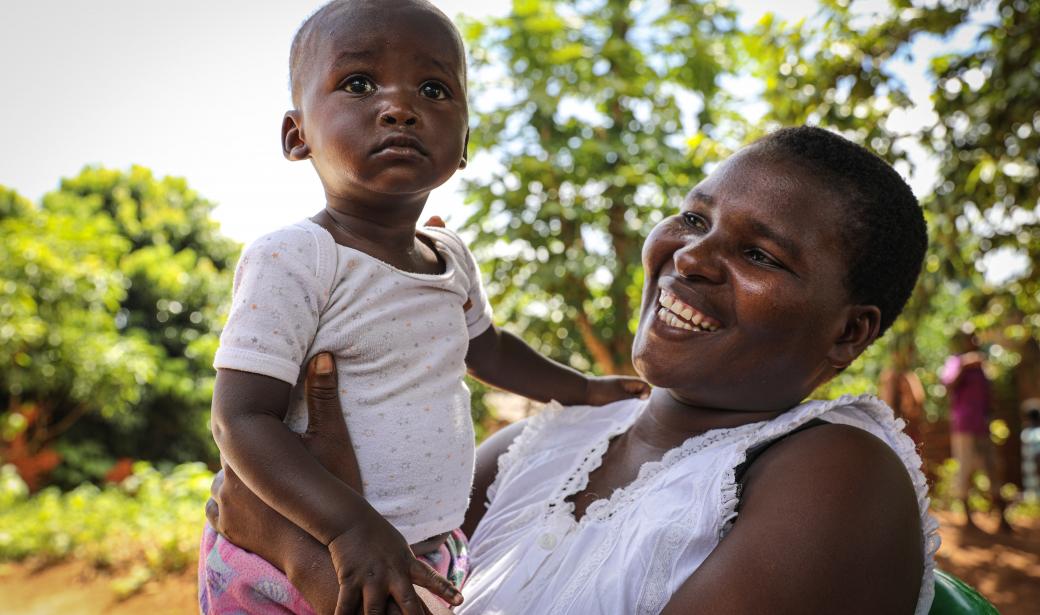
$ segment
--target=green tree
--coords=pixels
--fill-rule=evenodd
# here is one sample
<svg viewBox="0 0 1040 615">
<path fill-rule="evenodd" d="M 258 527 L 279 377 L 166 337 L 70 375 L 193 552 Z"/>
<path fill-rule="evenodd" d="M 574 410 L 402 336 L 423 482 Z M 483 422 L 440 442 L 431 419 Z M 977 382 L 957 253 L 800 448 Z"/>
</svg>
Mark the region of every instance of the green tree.
<svg viewBox="0 0 1040 615">
<path fill-rule="evenodd" d="M 1036 43 L 1040 34 L 1040 3 L 1002 0 L 994 3 L 996 18 L 985 25 L 973 48 L 934 60 L 936 87 L 932 100 L 939 118 L 925 135 L 925 142 L 940 161 L 940 178 L 932 204 L 942 271 L 970 296 L 973 324 L 991 344 L 990 359 L 997 372 L 997 414 L 1008 428 L 996 428 L 994 435 L 1009 445 L 1002 448 L 1006 479 L 1018 479 L 1020 415 L 1018 406 L 1023 398 L 1040 396 L 1040 272 L 1035 265 L 1040 257 L 1040 186 L 1040 48 Z M 1008 279 L 998 280 L 982 275 L 996 256 L 1016 256 L 1025 268 Z"/>
<path fill-rule="evenodd" d="M 20 431 L 33 452 L 53 445 L 65 459 L 54 477 L 67 485 L 98 476 L 114 456 L 177 461 L 216 459 L 208 429 L 208 415 L 212 385 L 211 363 L 228 296 L 237 245 L 220 235 L 209 215 L 213 207 L 177 178 L 157 179 L 143 166 L 125 172 L 90 167 L 45 196 L 37 209 L 7 190 L 0 194 L 0 218 L 5 324 L 0 330 L 0 378 L 9 437 Z"/>
<path fill-rule="evenodd" d="M 915 104 L 896 68 L 899 61 L 907 58 L 919 37 L 948 34 L 971 17 L 967 7 L 938 4 L 928 10 L 898 1 L 866 14 L 856 2 L 825 0 L 813 16 L 793 23 L 781 22 L 769 14 L 741 38 L 742 66 L 762 84 L 766 112 L 761 122 L 748 128 L 750 138 L 780 125 L 815 124 L 836 130 L 889 160 L 907 177 L 914 171 L 908 154 L 911 148 L 920 147 L 920 133 L 893 126 L 892 117 L 908 113 Z M 908 305 L 888 334 L 852 367 L 826 386 L 825 394 L 875 391 L 882 368 L 887 366 L 898 371 L 914 370 L 928 388 L 933 389 L 937 379 L 936 369 L 948 351 L 949 325 L 968 317 L 967 300 L 939 269 L 941 251 L 936 251 L 936 203 L 927 195 L 921 195 L 933 242 L 921 279 Z M 927 397 L 927 410 L 933 418 L 941 412 L 942 396 Z"/>
<path fill-rule="evenodd" d="M 610 372 L 631 372 L 630 349 L 639 306 L 641 278 L 640 253 L 644 236 L 703 175 L 703 164 L 713 158 L 711 136 L 717 129 L 718 80 L 728 63 L 727 40 L 734 27 L 733 14 L 713 1 L 670 3 L 647 11 L 626 0 L 570 1 L 515 0 L 508 17 L 463 25 L 473 55 L 471 91 L 475 100 L 497 100 L 489 108 L 478 108 L 472 124 L 472 143 L 492 169 L 486 178 L 466 181 L 467 200 L 477 208 L 464 226 L 477 231 L 473 246 L 484 266 L 499 317 L 539 349 L 578 368 Z"/>
<path fill-rule="evenodd" d="M 1009 322 L 1008 338 L 1019 339 L 1040 330 L 1040 273 L 1034 265 L 1040 258 L 1040 222 L 1038 216 L 1040 161 L 1040 75 L 1040 5 L 1034 2 L 1002 0 L 996 3 L 997 20 L 984 26 L 976 46 L 966 52 L 941 57 L 932 62 L 937 84 L 932 99 L 939 120 L 925 133 L 925 142 L 940 161 L 940 178 L 932 205 L 944 273 L 988 297 L 975 307 L 983 308 L 992 303 L 993 313 L 988 323 Z M 1029 264 L 1023 274 L 995 288 L 988 285 L 981 274 L 980 259 L 995 253 L 1016 254 Z"/>
<path fill-rule="evenodd" d="M 744 38 L 745 58 L 763 84 L 768 111 L 758 132 L 772 125 L 811 122 L 837 129 L 894 162 L 907 175 L 911 172 L 907 152 L 919 147 L 939 161 L 937 185 L 920 196 L 929 225 L 931 244 L 920 283 L 903 315 L 877 347 L 829 386 L 827 392 L 872 390 L 882 366 L 915 371 L 927 387 L 927 414 L 934 419 L 946 413 L 946 394 L 937 377 L 953 331 L 968 322 L 992 345 L 991 362 L 997 381 L 998 415 L 1010 423 L 1009 435 L 1017 433 L 1017 398 L 1040 394 L 1040 385 L 1030 385 L 1030 374 L 1040 373 L 1039 335 L 1040 277 L 1036 269 L 1040 238 L 1036 206 L 1040 193 L 1037 187 L 1040 116 L 1040 52 L 1034 44 L 1040 34 L 1040 5 L 1013 0 L 942 2 L 926 7 L 895 0 L 886 11 L 865 18 L 855 3 L 826 1 L 814 18 L 790 25 L 768 18 Z M 912 53 L 918 36 L 950 36 L 966 26 L 981 32 L 973 43 L 932 61 L 932 121 L 908 132 L 895 132 L 889 118 L 909 111 L 914 104 L 894 68 Z M 1028 266 L 1012 278 L 995 282 L 983 274 L 994 255 L 1017 255 Z M 1015 453 L 1017 445 L 1013 438 L 1004 452 Z M 1005 466 L 1016 469 L 1017 461 L 1009 458 Z"/>
</svg>

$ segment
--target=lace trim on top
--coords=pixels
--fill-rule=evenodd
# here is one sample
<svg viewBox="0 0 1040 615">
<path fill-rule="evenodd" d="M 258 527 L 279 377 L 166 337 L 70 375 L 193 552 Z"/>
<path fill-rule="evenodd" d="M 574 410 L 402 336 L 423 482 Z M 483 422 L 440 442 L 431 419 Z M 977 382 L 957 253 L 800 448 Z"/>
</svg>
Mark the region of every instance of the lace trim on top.
<svg viewBox="0 0 1040 615">
<path fill-rule="evenodd" d="M 573 523 L 582 524 L 587 520 L 608 521 L 619 511 L 635 502 L 658 475 L 688 457 L 724 440 L 741 437 L 762 427 L 762 422 L 752 423 L 732 428 L 715 429 L 690 437 L 680 445 L 667 451 L 660 460 L 645 462 L 640 468 L 635 479 L 626 486 L 615 489 L 609 497 L 599 499 L 589 504 L 580 521 L 574 518 L 574 503 L 566 500 L 587 488 L 590 474 L 599 467 L 612 439 L 628 430 L 644 408 L 645 404 L 639 410 L 617 425 L 590 449 L 578 466 L 556 490 L 546 507 L 546 519 L 559 515 Z"/>
<path fill-rule="evenodd" d="M 728 531 L 737 517 L 736 507 L 739 501 L 739 487 L 735 479 L 735 468 L 745 461 L 747 448 L 755 443 L 768 441 L 832 410 L 847 406 L 856 407 L 869 415 L 883 428 L 890 440 L 894 451 L 907 469 L 915 490 L 924 537 L 923 544 L 924 570 L 915 615 L 927 615 L 934 597 L 934 583 L 935 555 L 940 545 L 938 521 L 929 514 L 930 501 L 927 481 L 921 469 L 921 459 L 911 438 L 903 431 L 906 425 L 905 421 L 894 416 L 894 412 L 876 396 L 866 395 L 857 396 L 845 395 L 837 399 L 824 402 L 810 402 L 792 413 L 787 421 L 778 421 L 749 441 L 744 443 L 733 464 L 726 472 L 722 486 L 719 535 L 720 540 Z"/>
<path fill-rule="evenodd" d="M 521 432 L 498 459 L 498 468 L 495 478 L 486 490 L 487 500 L 486 505 L 490 505 L 496 496 L 500 482 L 504 476 L 508 474 L 516 464 L 518 460 L 530 453 L 534 443 L 548 424 L 566 409 L 558 402 L 553 400 L 548 402 L 541 412 L 527 420 L 527 424 Z"/>
<path fill-rule="evenodd" d="M 897 454 L 910 471 L 911 478 L 917 497 L 921 518 L 923 534 L 924 574 L 915 615 L 927 615 L 934 598 L 934 584 L 935 556 L 941 544 L 938 521 L 929 513 L 930 501 L 926 476 L 921 470 L 922 462 L 914 442 L 904 431 L 906 424 L 902 418 L 895 418 L 893 410 L 874 396 L 864 398 L 871 402 L 866 409 L 877 418 L 887 428 L 894 431 L 894 448 Z"/>
</svg>

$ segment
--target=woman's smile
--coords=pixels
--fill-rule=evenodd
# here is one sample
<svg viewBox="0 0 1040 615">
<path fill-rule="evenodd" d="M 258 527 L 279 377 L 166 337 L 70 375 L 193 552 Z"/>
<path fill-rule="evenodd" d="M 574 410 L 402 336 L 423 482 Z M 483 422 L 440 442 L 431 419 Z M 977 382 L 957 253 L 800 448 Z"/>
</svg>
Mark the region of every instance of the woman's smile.
<svg viewBox="0 0 1040 615">
<path fill-rule="evenodd" d="M 709 332 L 717 331 L 722 325 L 717 320 L 690 305 L 682 300 L 674 293 L 666 289 L 660 289 L 658 303 L 660 308 L 657 312 L 657 317 L 668 325 L 690 331 Z"/>
<path fill-rule="evenodd" d="M 762 159 L 749 150 L 730 159 L 690 193 L 678 214 L 661 222 L 648 236 L 643 253 L 646 282 L 642 318 L 633 347 L 633 362 L 641 376 L 655 386 L 668 388 L 700 405 L 744 411 L 776 410 L 797 403 L 828 373 L 829 363 L 820 360 L 844 329 L 843 306 L 849 303 L 843 279 L 845 258 L 839 232 L 841 211 L 831 194 L 796 166 Z"/>
</svg>

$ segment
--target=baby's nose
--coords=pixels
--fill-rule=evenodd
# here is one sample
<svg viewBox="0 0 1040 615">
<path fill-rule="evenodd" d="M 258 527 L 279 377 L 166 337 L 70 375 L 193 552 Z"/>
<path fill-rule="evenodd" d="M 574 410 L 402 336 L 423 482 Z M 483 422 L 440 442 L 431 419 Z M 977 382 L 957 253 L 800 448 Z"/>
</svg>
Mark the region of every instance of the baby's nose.
<svg viewBox="0 0 1040 615">
<path fill-rule="evenodd" d="M 380 117 L 381 122 L 388 125 L 393 125 L 401 123 L 408 126 L 414 126 L 417 122 L 416 114 L 403 110 L 388 111 L 383 113 Z"/>
</svg>

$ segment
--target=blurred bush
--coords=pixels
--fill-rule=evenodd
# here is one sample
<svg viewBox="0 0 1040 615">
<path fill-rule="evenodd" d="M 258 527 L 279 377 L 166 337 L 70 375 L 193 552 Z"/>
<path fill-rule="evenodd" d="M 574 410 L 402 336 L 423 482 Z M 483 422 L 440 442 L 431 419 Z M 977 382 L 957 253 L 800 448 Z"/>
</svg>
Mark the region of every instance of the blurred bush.
<svg viewBox="0 0 1040 615">
<path fill-rule="evenodd" d="M 111 571 L 116 576 L 113 587 L 119 595 L 129 595 L 150 580 L 166 573 L 183 571 L 195 565 L 204 518 L 204 508 L 213 474 L 201 463 L 189 463 L 176 466 L 169 473 L 161 473 L 146 461 L 134 464 L 134 474 L 119 484 L 99 487 L 89 482 L 63 494 L 57 487 L 49 487 L 30 497 L 26 486 L 10 464 L 0 467 L 0 561 L 25 561 L 35 565 L 44 565 L 68 558 L 80 560 L 95 569 Z"/>
<path fill-rule="evenodd" d="M 85 480 L 99 481 L 116 457 L 175 462 L 216 461 L 216 451 L 209 434 L 208 423 L 213 374 L 211 364 L 226 311 L 238 244 L 222 236 L 210 215 L 214 205 L 190 189 L 183 178 L 155 178 L 149 169 L 135 165 L 126 171 L 88 167 L 34 204 L 0 185 L 0 456 L 17 467 L 32 489 L 52 481 L 69 488 Z"/>
</svg>

